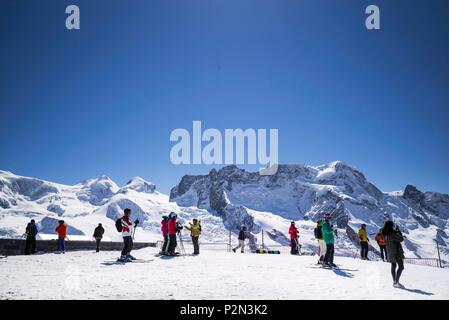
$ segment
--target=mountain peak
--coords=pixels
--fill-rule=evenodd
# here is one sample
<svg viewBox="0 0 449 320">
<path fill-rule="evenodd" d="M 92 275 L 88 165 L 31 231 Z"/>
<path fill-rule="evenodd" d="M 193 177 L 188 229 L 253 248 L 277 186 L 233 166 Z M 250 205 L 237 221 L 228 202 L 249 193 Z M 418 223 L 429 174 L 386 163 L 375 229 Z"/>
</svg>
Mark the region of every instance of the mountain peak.
<svg viewBox="0 0 449 320">
<path fill-rule="evenodd" d="M 154 193 L 156 189 L 156 185 L 143 179 L 143 178 L 137 176 L 135 177 L 134 177 L 126 183 L 126 185 L 122 187 L 119 191 L 121 193 L 125 193 L 129 190 L 133 190 L 139 192 L 150 193 Z"/>
</svg>

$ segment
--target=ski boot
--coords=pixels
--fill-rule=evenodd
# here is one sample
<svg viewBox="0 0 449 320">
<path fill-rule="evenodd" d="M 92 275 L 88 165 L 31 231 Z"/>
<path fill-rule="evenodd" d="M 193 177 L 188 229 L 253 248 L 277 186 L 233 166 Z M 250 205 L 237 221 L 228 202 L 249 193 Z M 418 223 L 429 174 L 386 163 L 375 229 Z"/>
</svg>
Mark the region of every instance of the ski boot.
<svg viewBox="0 0 449 320">
<path fill-rule="evenodd" d="M 129 257 L 122 255 L 121 254 L 120 259 L 119 257 L 117 261 L 120 262 L 126 263 L 127 262 L 132 262 L 132 261 Z"/>
<path fill-rule="evenodd" d="M 137 260 L 135 257 L 130 254 L 128 254 L 127 257 L 129 259 L 132 261 L 133 260 Z"/>
</svg>

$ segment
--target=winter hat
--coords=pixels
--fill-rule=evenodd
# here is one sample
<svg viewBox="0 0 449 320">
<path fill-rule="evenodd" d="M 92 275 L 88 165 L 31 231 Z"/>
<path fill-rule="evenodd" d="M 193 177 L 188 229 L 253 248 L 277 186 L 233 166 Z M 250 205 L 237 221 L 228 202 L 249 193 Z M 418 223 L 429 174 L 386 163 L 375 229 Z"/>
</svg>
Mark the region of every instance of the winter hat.
<svg viewBox="0 0 449 320">
<path fill-rule="evenodd" d="M 330 220 L 331 218 L 331 214 L 330 213 L 326 213 L 324 216 L 325 220 Z"/>
<path fill-rule="evenodd" d="M 294 225 L 296 223 L 293 221 L 292 220 L 291 225 Z"/>
</svg>

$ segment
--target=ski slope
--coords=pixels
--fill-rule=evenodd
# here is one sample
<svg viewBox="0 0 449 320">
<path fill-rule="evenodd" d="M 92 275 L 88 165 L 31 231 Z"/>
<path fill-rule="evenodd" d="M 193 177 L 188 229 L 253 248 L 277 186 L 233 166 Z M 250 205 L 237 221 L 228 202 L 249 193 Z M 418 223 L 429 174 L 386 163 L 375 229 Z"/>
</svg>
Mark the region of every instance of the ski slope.
<svg viewBox="0 0 449 320">
<path fill-rule="evenodd" d="M 229 253 L 223 248 L 207 248 L 203 247 L 200 256 L 184 256 L 172 258 L 155 257 L 156 248 L 147 248 L 134 251 L 133 255 L 145 261 L 118 265 L 116 261 L 119 252 L 104 252 L 96 253 L 87 251 L 69 252 L 64 255 L 58 254 L 47 254 L 31 256 L 13 256 L 0 259 L 0 299 L 220 299 L 339 299 L 449 299 L 449 269 L 442 269 L 406 264 L 401 281 L 407 289 L 397 289 L 392 287 L 389 263 L 373 261 L 365 261 L 344 257 L 336 257 L 335 262 L 343 267 L 339 270 L 326 270 L 315 265 L 317 259 L 313 256 L 269 255 Z"/>
</svg>

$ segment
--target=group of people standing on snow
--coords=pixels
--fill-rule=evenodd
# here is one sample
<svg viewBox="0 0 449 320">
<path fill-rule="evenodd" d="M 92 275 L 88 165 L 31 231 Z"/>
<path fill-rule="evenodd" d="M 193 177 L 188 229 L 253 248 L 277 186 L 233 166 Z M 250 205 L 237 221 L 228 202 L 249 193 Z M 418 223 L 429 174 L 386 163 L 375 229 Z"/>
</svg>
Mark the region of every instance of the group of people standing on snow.
<svg viewBox="0 0 449 320">
<path fill-rule="evenodd" d="M 391 272 L 394 287 L 403 287 L 399 282 L 404 266 L 404 252 L 401 243 L 405 239 L 397 226 L 395 227 L 393 221 L 386 221 L 382 229 L 379 230 L 375 237 L 375 239 L 379 246 L 380 250 L 381 260 L 391 262 Z M 325 267 L 337 267 L 333 262 L 334 250 L 334 235 L 336 235 L 336 231 L 330 223 L 331 218 L 331 214 L 324 214 L 324 220 L 318 220 L 314 233 L 315 237 L 318 242 L 318 255 L 319 257 L 318 264 L 322 264 Z M 368 234 L 366 230 L 366 224 L 362 224 L 357 234 L 360 241 L 361 252 L 360 253 L 362 260 L 369 260 L 368 255 L 369 241 Z M 290 233 L 292 241 L 292 254 L 294 254 L 293 248 L 297 242 L 297 230 L 293 222 L 290 228 Z"/>
<path fill-rule="evenodd" d="M 201 222 L 197 219 L 195 219 L 186 226 L 182 226 L 177 220 L 177 216 L 175 212 L 170 212 L 169 216 L 163 216 L 161 223 L 161 229 L 164 240 L 160 254 L 167 256 L 175 256 L 180 254 L 176 252 L 177 242 L 177 235 L 180 236 L 181 229 L 185 229 L 190 231 L 192 242 L 194 249 L 193 255 L 199 255 L 199 238 L 202 231 L 201 226 Z"/>
</svg>

